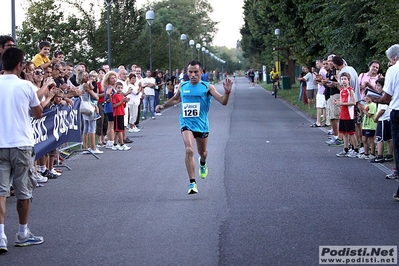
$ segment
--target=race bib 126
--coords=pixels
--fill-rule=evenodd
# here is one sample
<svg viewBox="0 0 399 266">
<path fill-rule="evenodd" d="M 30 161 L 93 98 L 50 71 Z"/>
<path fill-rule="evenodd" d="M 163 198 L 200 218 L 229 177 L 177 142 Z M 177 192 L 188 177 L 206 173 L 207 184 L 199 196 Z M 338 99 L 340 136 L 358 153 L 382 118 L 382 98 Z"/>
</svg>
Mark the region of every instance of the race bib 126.
<svg viewBox="0 0 399 266">
<path fill-rule="evenodd" d="M 182 105 L 183 117 L 187 117 L 185 118 L 192 117 L 198 117 L 200 112 L 200 103 L 183 103 Z"/>
</svg>

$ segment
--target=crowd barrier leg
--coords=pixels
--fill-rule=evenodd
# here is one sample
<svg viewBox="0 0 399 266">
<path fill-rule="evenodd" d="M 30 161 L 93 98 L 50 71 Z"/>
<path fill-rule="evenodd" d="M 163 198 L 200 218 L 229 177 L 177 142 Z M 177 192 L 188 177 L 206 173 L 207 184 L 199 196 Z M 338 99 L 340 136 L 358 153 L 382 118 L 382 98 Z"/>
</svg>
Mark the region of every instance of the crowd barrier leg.
<svg viewBox="0 0 399 266">
<path fill-rule="evenodd" d="M 90 150 L 88 149 L 83 149 L 82 146 L 82 142 L 78 142 L 80 143 L 74 143 L 58 149 L 56 157 L 56 162 L 55 166 L 61 167 L 65 167 L 69 170 L 73 170 L 72 169 L 71 167 L 67 165 L 65 161 L 61 163 L 60 162 L 60 154 L 62 153 L 66 155 L 63 160 L 67 160 L 69 157 L 75 153 L 80 152 L 86 152 L 92 155 L 93 156 L 97 159 L 99 159 L 99 157 Z M 79 149 L 75 149 L 69 152 L 65 152 L 66 150 L 77 147 L 79 146 L 80 147 Z"/>
</svg>

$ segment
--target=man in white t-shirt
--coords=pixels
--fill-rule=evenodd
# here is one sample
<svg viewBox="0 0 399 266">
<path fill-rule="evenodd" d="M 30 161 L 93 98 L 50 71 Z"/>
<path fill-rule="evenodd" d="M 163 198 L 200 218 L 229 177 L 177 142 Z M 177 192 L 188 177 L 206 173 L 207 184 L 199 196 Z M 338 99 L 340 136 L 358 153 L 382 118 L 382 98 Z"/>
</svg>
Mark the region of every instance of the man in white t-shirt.
<svg viewBox="0 0 399 266">
<path fill-rule="evenodd" d="M 142 129 L 142 126 L 138 123 L 140 123 L 140 115 L 143 103 L 143 99 L 144 95 L 143 93 L 143 89 L 142 89 L 140 97 L 140 103 L 138 107 L 137 116 L 136 123 L 135 121 L 135 126 L 140 129 Z M 137 87 L 142 87 L 143 82 L 142 71 L 141 67 L 138 67 L 137 65 L 135 72 L 136 76 L 136 80 L 135 85 Z"/>
<path fill-rule="evenodd" d="M 128 91 L 127 78 L 127 73 L 126 69 L 122 66 L 119 67 L 118 76 L 118 81 L 122 83 L 123 85 L 123 89 L 122 91 L 125 97 L 129 95 Z M 129 117 L 128 105 L 125 106 L 124 125 L 128 125 L 128 115 Z M 123 132 L 124 143 L 132 143 L 133 141 L 129 139 L 126 135 L 126 127 L 125 130 Z"/>
<path fill-rule="evenodd" d="M 2 114 L 0 117 L 0 178 L 0 253 L 7 253 L 7 238 L 5 234 L 4 225 L 6 209 L 6 199 L 9 195 L 11 183 L 12 183 L 17 201 L 17 210 L 19 218 L 19 228 L 15 238 L 15 246 L 25 246 L 44 243 L 43 237 L 35 236 L 31 233 L 27 226 L 32 195 L 32 190 L 36 186 L 36 182 L 32 175 L 32 171 L 34 158 L 34 135 L 30 112 L 36 119 L 41 118 L 42 114 L 42 108 L 36 92 L 35 86 L 31 82 L 20 79 L 19 76 L 23 68 L 24 55 L 23 51 L 17 48 L 9 48 L 3 53 L 2 58 L 4 70 L 4 75 L 0 75 L 0 90 L 3 94 L 0 98 L 0 105 L 2 109 Z"/>
<path fill-rule="evenodd" d="M 314 108 L 315 107 L 316 101 L 317 87 L 317 85 L 315 81 L 315 73 L 314 67 L 313 69 L 314 71 L 309 71 L 309 67 L 308 66 L 304 66 L 303 69 L 306 74 L 303 78 L 299 78 L 299 80 L 302 80 L 306 82 L 306 95 L 308 99 L 308 109 L 311 109 L 311 104 L 313 103 Z"/>
<path fill-rule="evenodd" d="M 383 90 L 384 94 L 380 98 L 372 97 L 373 102 L 378 103 L 389 104 L 390 114 L 391 131 L 393 143 L 394 147 L 393 146 L 394 154 L 395 168 L 399 170 L 399 43 L 391 46 L 387 51 L 386 49 L 386 55 L 390 62 L 392 66 L 387 69 Z M 396 193 L 393 196 L 394 199 L 399 201 L 399 186 Z"/>
<path fill-rule="evenodd" d="M 135 73 L 130 73 L 129 76 L 129 81 L 128 90 L 130 93 L 128 97 L 129 97 L 128 107 L 129 109 L 129 132 L 136 132 L 134 133 L 140 132 L 140 129 L 136 126 L 136 122 L 138 114 L 138 107 L 139 109 L 142 94 L 141 89 L 142 91 L 141 85 L 136 82 L 137 81 L 137 77 Z"/>
<path fill-rule="evenodd" d="M 151 119 L 155 119 L 155 109 L 154 105 L 155 95 L 155 89 L 154 91 L 155 85 L 155 79 L 152 75 L 152 71 L 147 69 L 146 74 L 146 78 L 142 79 L 142 86 L 144 90 L 145 97 L 143 102 L 144 106 L 142 120 L 144 120 L 147 118 L 147 114 L 148 106 L 149 105 L 151 117 Z"/>
</svg>

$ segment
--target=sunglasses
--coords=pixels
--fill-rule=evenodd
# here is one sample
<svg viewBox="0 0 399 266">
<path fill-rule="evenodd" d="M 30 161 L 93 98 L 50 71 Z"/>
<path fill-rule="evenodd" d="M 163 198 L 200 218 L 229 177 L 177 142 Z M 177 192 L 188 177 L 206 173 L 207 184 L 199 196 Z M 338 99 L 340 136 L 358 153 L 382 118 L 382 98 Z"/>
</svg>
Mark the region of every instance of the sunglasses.
<svg viewBox="0 0 399 266">
<path fill-rule="evenodd" d="M 44 71 L 38 70 L 37 69 L 34 73 L 36 74 L 34 75 L 44 75 Z"/>
</svg>

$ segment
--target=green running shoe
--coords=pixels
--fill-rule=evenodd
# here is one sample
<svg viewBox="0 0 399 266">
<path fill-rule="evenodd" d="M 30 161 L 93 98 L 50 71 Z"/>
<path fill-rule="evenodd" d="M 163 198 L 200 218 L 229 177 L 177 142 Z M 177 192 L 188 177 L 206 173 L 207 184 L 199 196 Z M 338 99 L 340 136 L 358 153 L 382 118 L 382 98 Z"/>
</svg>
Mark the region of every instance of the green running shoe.
<svg viewBox="0 0 399 266">
<path fill-rule="evenodd" d="M 202 179 L 205 179 L 207 177 L 208 173 L 208 169 L 206 163 L 203 167 L 201 164 L 201 160 L 200 162 L 201 157 L 199 157 L 199 174 Z"/>
<path fill-rule="evenodd" d="M 191 182 L 189 185 L 188 194 L 194 194 L 198 193 L 197 186 L 198 185 L 194 182 Z"/>
</svg>

